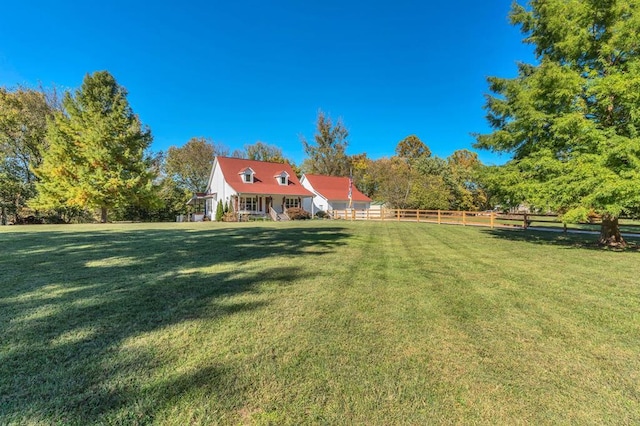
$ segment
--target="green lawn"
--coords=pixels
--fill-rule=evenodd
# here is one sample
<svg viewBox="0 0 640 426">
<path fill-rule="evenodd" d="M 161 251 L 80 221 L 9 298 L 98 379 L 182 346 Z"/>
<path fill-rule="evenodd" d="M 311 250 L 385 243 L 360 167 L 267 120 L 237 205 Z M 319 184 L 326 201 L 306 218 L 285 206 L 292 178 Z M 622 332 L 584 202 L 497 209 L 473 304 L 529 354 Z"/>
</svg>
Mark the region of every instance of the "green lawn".
<svg viewBox="0 0 640 426">
<path fill-rule="evenodd" d="M 4 227 L 0 231 L 0 424 L 368 424 L 639 424 L 640 420 L 640 252 L 612 252 L 584 243 L 596 237 L 486 229 L 418 223 L 314 221 L 298 223 L 105 225 Z"/>
</svg>

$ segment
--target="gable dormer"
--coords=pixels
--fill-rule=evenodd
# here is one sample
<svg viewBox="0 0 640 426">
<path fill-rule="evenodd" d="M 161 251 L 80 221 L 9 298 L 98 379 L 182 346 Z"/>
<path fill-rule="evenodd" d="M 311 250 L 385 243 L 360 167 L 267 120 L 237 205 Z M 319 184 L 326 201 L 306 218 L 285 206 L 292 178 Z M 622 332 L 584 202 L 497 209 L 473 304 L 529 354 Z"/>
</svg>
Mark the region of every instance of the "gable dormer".
<svg viewBox="0 0 640 426">
<path fill-rule="evenodd" d="M 274 176 L 277 180 L 278 184 L 282 186 L 287 186 L 289 183 L 289 175 L 286 171 L 282 171 L 282 172 Z"/>
<path fill-rule="evenodd" d="M 247 167 L 239 172 L 240 177 L 241 176 L 243 184 L 244 183 L 254 183 L 254 178 L 255 174 L 254 170 L 249 167 Z"/>
</svg>

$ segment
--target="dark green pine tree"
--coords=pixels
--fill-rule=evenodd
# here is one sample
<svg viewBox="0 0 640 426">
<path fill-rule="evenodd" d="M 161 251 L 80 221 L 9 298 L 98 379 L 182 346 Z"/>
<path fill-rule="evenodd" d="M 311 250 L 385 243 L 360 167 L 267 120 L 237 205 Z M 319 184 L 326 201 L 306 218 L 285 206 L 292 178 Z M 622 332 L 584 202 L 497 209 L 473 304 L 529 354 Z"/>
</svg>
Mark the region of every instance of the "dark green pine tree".
<svg viewBox="0 0 640 426">
<path fill-rule="evenodd" d="M 553 210 L 562 214 L 565 222 L 585 221 L 590 214 L 602 216 L 600 244 L 625 245 L 618 224 L 619 215 L 640 215 L 640 50 L 638 46 L 640 0 L 533 0 L 525 7 L 515 4 L 511 12 L 511 21 L 521 27 L 526 42 L 535 46 L 537 65 L 520 64 L 518 76 L 512 79 L 491 77 L 489 81 L 493 95 L 487 99 L 488 120 L 494 131 L 477 137 L 477 147 L 508 153 L 514 157 L 500 169 L 495 180 L 503 198 L 513 203 L 526 202 L 535 207 Z"/>
<path fill-rule="evenodd" d="M 220 221 L 223 219 L 224 213 L 224 209 L 223 204 L 221 200 L 219 200 L 217 204 L 216 213 L 215 215 L 216 221 Z"/>
<path fill-rule="evenodd" d="M 35 204 L 41 208 L 92 208 L 101 210 L 101 222 L 107 222 L 108 210 L 130 206 L 144 205 L 150 198 L 152 173 L 145 161 L 145 151 L 150 145 L 152 138 L 149 130 L 143 127 L 139 119 L 133 112 L 127 100 L 127 91 L 117 83 L 114 77 L 107 71 L 101 71 L 85 77 L 81 87 L 74 94 L 66 93 L 63 102 L 64 111 L 55 114 L 48 127 L 49 149 L 44 153 L 41 166 L 37 169 L 39 194 Z"/>
</svg>

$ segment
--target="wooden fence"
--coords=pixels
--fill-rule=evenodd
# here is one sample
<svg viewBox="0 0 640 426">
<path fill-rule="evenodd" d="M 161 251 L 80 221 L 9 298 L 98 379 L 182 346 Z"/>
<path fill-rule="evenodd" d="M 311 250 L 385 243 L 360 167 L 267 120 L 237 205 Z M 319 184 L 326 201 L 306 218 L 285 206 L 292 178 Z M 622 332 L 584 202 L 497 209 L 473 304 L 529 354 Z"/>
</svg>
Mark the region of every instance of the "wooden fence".
<svg viewBox="0 0 640 426">
<path fill-rule="evenodd" d="M 477 226 L 495 228 L 516 228 L 525 229 L 529 228 L 563 230 L 600 231 L 600 221 L 596 219 L 588 222 L 576 224 L 564 224 L 555 214 L 500 213 L 496 212 L 481 212 L 459 211 L 399 209 L 355 210 L 335 210 L 330 212 L 333 219 L 356 220 L 395 221 L 420 222 L 468 226 Z M 640 234 L 640 222 L 631 219 L 621 218 L 620 222 L 621 230 L 625 233 Z"/>
</svg>

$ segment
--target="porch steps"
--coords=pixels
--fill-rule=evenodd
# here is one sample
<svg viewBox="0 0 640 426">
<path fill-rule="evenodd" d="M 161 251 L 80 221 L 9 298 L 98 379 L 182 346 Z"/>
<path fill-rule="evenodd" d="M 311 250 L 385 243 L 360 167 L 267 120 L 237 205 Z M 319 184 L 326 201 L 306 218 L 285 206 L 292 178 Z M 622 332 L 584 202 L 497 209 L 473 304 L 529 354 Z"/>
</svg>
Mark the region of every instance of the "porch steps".
<svg viewBox="0 0 640 426">
<path fill-rule="evenodd" d="M 286 221 L 290 220 L 290 219 L 287 214 L 283 212 L 281 213 L 277 212 L 273 207 L 270 207 L 269 212 L 272 219 L 272 220 L 277 221 Z"/>
</svg>

